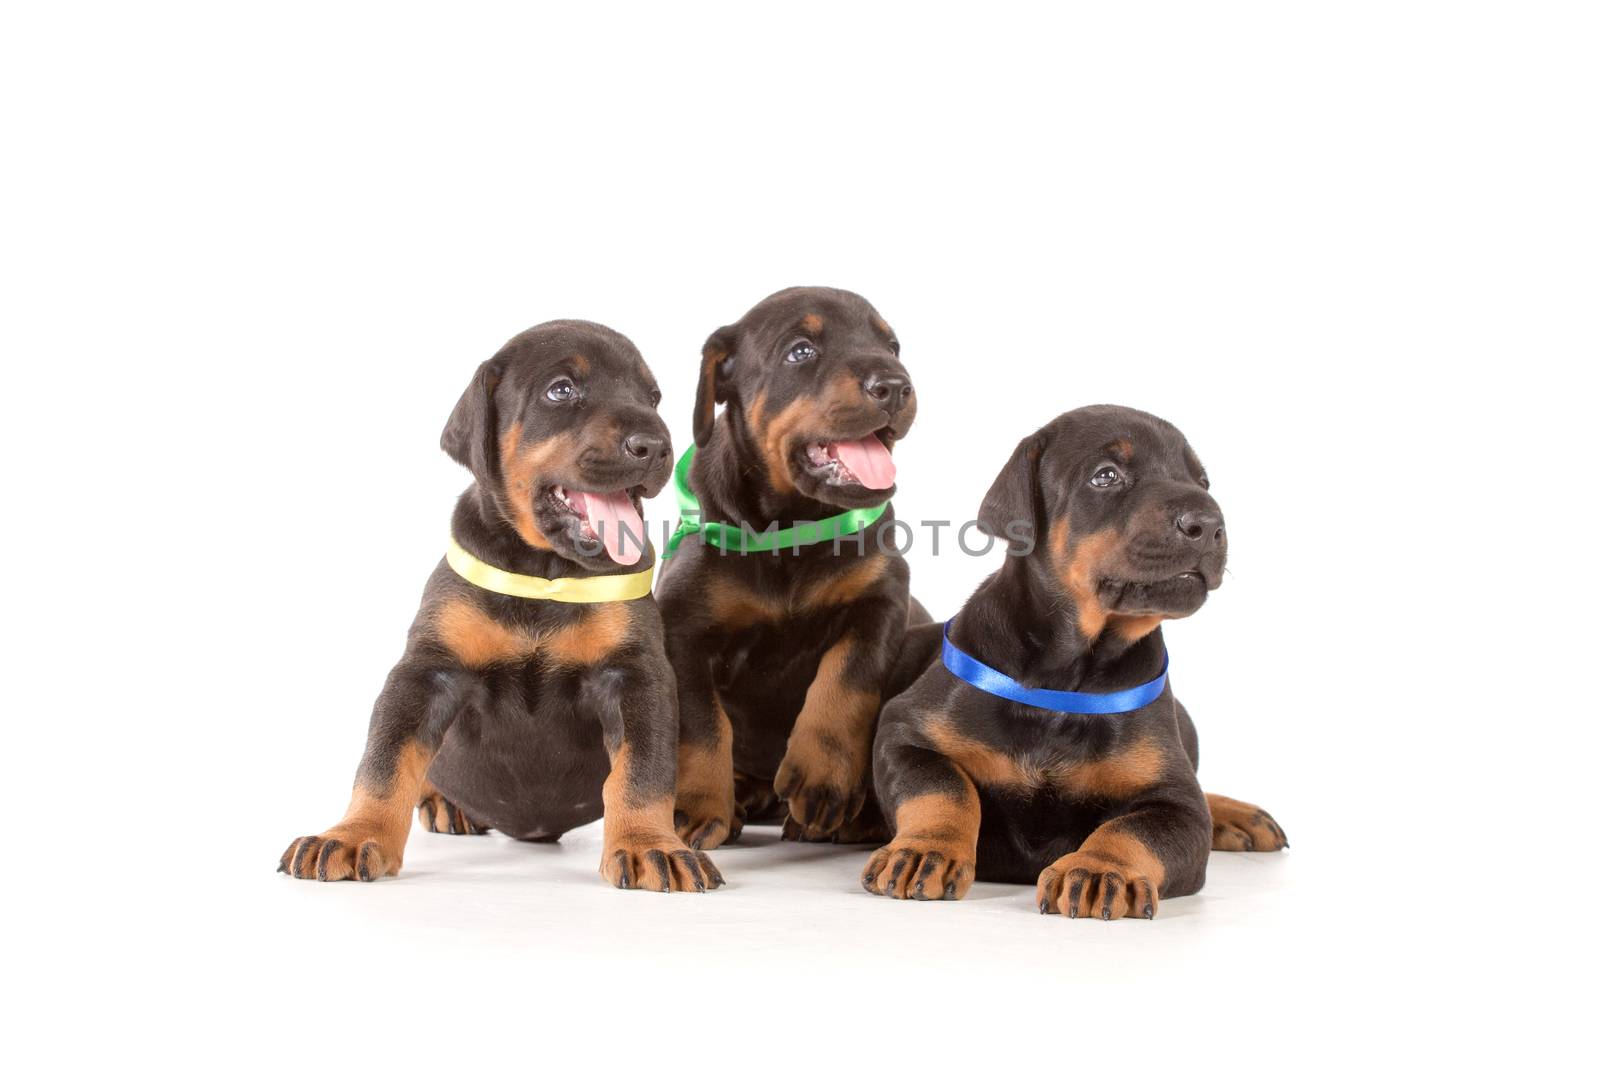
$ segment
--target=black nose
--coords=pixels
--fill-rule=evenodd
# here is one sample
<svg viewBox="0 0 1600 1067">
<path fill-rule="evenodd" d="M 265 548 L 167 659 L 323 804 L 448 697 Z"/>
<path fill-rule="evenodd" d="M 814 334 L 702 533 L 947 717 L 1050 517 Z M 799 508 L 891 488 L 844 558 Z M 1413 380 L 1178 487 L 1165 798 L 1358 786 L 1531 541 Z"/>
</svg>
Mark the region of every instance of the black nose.
<svg viewBox="0 0 1600 1067">
<path fill-rule="evenodd" d="M 624 438 L 622 446 L 626 454 L 636 460 L 651 461 L 670 457 L 670 444 L 665 436 L 644 432 L 636 432 Z"/>
<path fill-rule="evenodd" d="M 1225 537 L 1222 516 L 1216 512 L 1201 510 L 1189 510 L 1178 515 L 1175 521 L 1176 528 L 1183 538 L 1193 541 L 1203 541 L 1207 539 L 1220 543 Z"/>
<path fill-rule="evenodd" d="M 869 375 L 863 382 L 864 391 L 888 414 L 893 415 L 904 407 L 912 396 L 913 388 L 908 379 L 902 375 L 891 373 L 875 373 Z"/>
</svg>

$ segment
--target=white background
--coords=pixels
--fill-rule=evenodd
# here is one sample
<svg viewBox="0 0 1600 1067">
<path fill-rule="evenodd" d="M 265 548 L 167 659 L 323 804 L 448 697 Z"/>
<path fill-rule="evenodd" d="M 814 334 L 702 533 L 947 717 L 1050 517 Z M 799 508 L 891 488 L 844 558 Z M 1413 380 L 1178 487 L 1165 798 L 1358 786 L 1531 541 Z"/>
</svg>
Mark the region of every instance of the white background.
<svg viewBox="0 0 1600 1067">
<path fill-rule="evenodd" d="M 1597 272 L 1596 25 L 1583 4 L 748 5 L 561 10 L 348 5 L 9 7 L 0 28 L 3 218 L 6 649 L 12 841 L 6 865 L 11 1038 L 53 1052 L 149 1049 L 171 1059 L 384 1058 L 758 1062 L 816 1053 L 918 1060 L 1203 1057 L 1269 1062 L 1348 1055 L 1557 1054 L 1568 1046 L 1593 950 L 1590 637 Z M 855 887 L 864 851 L 752 842 L 715 855 L 731 884 L 704 899 L 617 893 L 599 883 L 594 827 L 553 848 L 414 833 L 403 876 L 374 886 L 297 884 L 272 872 L 284 844 L 341 814 L 373 697 L 400 644 L 466 475 L 437 450 L 438 431 L 474 366 L 517 330 L 551 317 L 590 317 L 628 333 L 658 372 L 677 445 L 686 444 L 699 342 L 770 291 L 791 284 L 832 284 L 866 294 L 898 331 L 922 401 L 920 421 L 899 450 L 901 517 L 967 519 L 1017 439 L 1064 409 L 1102 400 L 1144 407 L 1181 426 L 1210 468 L 1233 546 L 1227 582 L 1198 617 L 1168 627 L 1175 687 L 1200 724 L 1205 785 L 1267 805 L 1291 835 L 1289 854 L 1216 857 L 1203 894 L 1166 903 L 1157 922 L 1075 923 L 1033 914 L 1029 888 L 980 885 L 959 904 L 887 903 Z M 913 589 L 939 617 L 952 612 L 992 564 L 917 547 Z"/>
</svg>

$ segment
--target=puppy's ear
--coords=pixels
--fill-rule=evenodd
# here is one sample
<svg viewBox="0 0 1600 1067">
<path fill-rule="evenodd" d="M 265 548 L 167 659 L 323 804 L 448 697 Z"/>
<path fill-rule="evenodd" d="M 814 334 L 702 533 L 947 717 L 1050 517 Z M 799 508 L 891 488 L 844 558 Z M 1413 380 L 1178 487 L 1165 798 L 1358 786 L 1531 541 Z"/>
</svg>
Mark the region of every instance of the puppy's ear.
<svg viewBox="0 0 1600 1067">
<path fill-rule="evenodd" d="M 695 445 L 704 446 L 710 438 L 715 419 L 717 405 L 727 401 L 729 393 L 728 382 L 737 346 L 737 330 L 735 326 L 724 326 L 710 335 L 703 347 L 699 382 L 696 395 L 693 428 Z"/>
<path fill-rule="evenodd" d="M 450 457 L 470 470 L 482 485 L 492 487 L 498 474 L 497 417 L 494 401 L 494 393 L 502 374 L 502 366 L 496 357 L 481 364 L 453 410 L 441 435 L 440 446 Z"/>
<path fill-rule="evenodd" d="M 979 510 L 978 523 L 986 532 L 1024 551 L 1030 551 L 1043 530 L 1045 514 L 1039 478 L 1040 457 L 1048 443 L 1048 434 L 1041 429 L 1020 442 L 983 499 Z"/>
</svg>

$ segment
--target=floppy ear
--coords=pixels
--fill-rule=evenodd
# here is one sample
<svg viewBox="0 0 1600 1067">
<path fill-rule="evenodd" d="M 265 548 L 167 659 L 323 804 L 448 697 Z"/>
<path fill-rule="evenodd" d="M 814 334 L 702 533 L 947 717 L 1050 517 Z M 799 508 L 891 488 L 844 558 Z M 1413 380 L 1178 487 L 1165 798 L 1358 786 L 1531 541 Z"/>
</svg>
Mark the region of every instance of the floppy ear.
<svg viewBox="0 0 1600 1067">
<path fill-rule="evenodd" d="M 450 457 L 470 470 L 478 481 L 486 486 L 492 486 L 498 473 L 498 457 L 496 444 L 497 416 L 494 404 L 494 392 L 501 376 L 501 366 L 497 358 L 491 358 L 480 365 L 455 407 L 441 435 L 440 446 Z"/>
<path fill-rule="evenodd" d="M 735 326 L 724 326 L 709 336 L 703 347 L 699 382 L 696 395 L 693 427 L 695 445 L 704 446 L 710 438 L 715 419 L 716 405 L 726 402 L 729 393 L 727 382 L 737 345 L 737 330 Z"/>
<path fill-rule="evenodd" d="M 1044 509 L 1038 475 L 1041 455 L 1048 442 L 1048 435 L 1041 429 L 1020 442 L 983 499 L 979 510 L 978 523 L 986 532 L 1019 548 L 1030 550 L 1040 536 L 1044 521 Z M 1023 523 L 1029 524 L 1026 531 L 1021 528 Z"/>
</svg>

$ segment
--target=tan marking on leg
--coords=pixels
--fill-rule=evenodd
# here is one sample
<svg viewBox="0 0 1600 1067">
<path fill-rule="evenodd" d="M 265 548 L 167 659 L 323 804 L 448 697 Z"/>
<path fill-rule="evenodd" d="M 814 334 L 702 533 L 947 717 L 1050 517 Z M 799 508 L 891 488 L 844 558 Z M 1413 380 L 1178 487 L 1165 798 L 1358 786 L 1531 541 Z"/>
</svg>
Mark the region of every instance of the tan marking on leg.
<svg viewBox="0 0 1600 1067">
<path fill-rule="evenodd" d="M 295 839 L 280 861 L 280 869 L 296 878 L 313 878 L 324 881 L 356 880 L 372 881 L 400 870 L 411 821 L 411 811 L 419 800 L 433 751 L 414 739 L 405 743 L 397 758 L 394 774 L 387 782 L 375 783 L 358 780 L 343 819 L 320 835 Z"/>
<path fill-rule="evenodd" d="M 895 835 L 889 843 L 872 854 L 861 876 L 862 887 L 875 894 L 902 899 L 959 899 L 965 896 L 975 877 L 976 849 L 979 833 L 980 808 L 974 784 L 963 774 L 961 778 L 962 796 L 956 797 L 941 793 L 926 794 L 905 800 L 894 812 Z"/>
<path fill-rule="evenodd" d="M 1041 873 L 1036 886 L 1036 901 L 1041 911 L 1084 918 L 1116 919 L 1130 914 L 1140 917 L 1153 917 L 1164 878 L 1164 865 L 1137 836 L 1119 828 L 1115 819 L 1092 832 L 1077 850 L 1060 858 Z"/>
<path fill-rule="evenodd" d="M 873 728 L 882 703 L 880 693 L 853 688 L 844 677 L 854 639 L 845 636 L 824 653 L 789 738 L 786 753 L 773 783 L 777 793 L 788 801 L 794 820 L 813 832 L 829 833 L 859 812 L 868 791 Z"/>
<path fill-rule="evenodd" d="M 604 820 L 600 875 L 616 887 L 663 891 L 703 891 L 721 885 L 721 876 L 709 859 L 688 849 L 673 828 L 673 798 L 670 792 L 661 796 L 640 796 L 629 784 L 630 747 L 624 740 L 612 756 L 612 768 L 603 786 Z"/>
<path fill-rule="evenodd" d="M 730 721 L 718 697 L 713 692 L 714 736 L 707 742 L 694 744 L 680 743 L 678 750 L 677 784 L 674 820 L 685 841 L 697 848 L 715 848 L 737 833 L 732 752 L 733 733 Z"/>
</svg>

